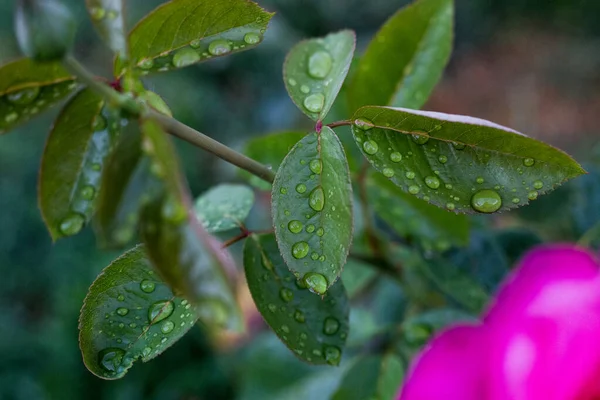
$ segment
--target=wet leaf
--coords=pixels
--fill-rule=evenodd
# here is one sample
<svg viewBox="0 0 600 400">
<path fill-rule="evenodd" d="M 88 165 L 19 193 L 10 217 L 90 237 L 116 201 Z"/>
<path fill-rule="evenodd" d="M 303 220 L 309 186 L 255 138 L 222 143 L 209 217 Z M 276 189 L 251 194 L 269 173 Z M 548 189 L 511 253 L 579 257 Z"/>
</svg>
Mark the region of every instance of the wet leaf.
<svg viewBox="0 0 600 400">
<path fill-rule="evenodd" d="M 508 128 L 477 118 L 439 113 L 393 108 L 368 106 L 358 110 L 354 116 L 353 134 L 356 142 L 372 166 L 404 191 L 437 206 L 459 213 L 490 213 L 509 210 L 523 205 L 552 190 L 565 181 L 585 173 L 581 166 L 565 153 L 547 144 L 537 141 Z"/>
<path fill-rule="evenodd" d="M 39 206 L 48 230 L 54 240 L 79 233 L 94 213 L 97 196 L 101 188 L 101 177 L 105 162 L 118 135 L 120 127 L 118 118 L 114 111 L 105 106 L 102 98 L 89 89 L 84 89 L 69 102 L 58 117 L 48 138 L 42 158 L 39 181 Z"/>
<path fill-rule="evenodd" d="M 29 59 L 20 59 L 0 67 L 0 134 L 6 133 L 18 125 L 27 121 L 58 103 L 75 90 L 76 84 L 70 74 L 58 63 L 35 63 Z"/>
<path fill-rule="evenodd" d="M 198 318 L 196 311 L 185 299 L 175 296 L 169 287 L 154 272 L 146 256 L 144 246 L 138 246 L 118 258 L 101 273 L 90 288 L 81 311 L 79 324 L 80 334 L 80 346 L 85 365 L 94 374 L 103 379 L 117 379 L 123 377 L 136 360 L 148 361 L 156 357 L 182 337 L 195 323 Z"/>
<path fill-rule="evenodd" d="M 364 105 L 387 105 L 417 109 L 423 106 L 440 78 L 450 56 L 452 47 L 454 7 L 453 0 L 417 0 L 412 4 L 400 10 L 386 22 L 370 43 L 365 53 L 361 58 L 355 75 L 349 86 L 348 95 L 351 112 Z"/>
<path fill-rule="evenodd" d="M 122 59 L 127 58 L 127 46 L 124 15 L 124 7 L 123 0 L 86 0 L 86 4 L 88 12 L 93 23 L 99 34 L 113 52 L 117 53 Z"/>
<path fill-rule="evenodd" d="M 286 264 L 298 279 L 305 279 L 316 293 L 323 294 L 327 288 L 333 284 L 340 275 L 348 254 L 352 239 L 352 192 L 348 167 L 342 146 L 334 132 L 325 126 L 321 134 L 313 133 L 307 135 L 294 146 L 281 165 L 275 178 L 272 193 L 272 207 L 273 221 L 278 244 Z"/>
<path fill-rule="evenodd" d="M 333 400 L 362 400 L 366 399 L 393 400 L 398 392 L 401 383 L 404 377 L 404 366 L 402 361 L 396 354 L 390 353 L 385 355 L 370 355 L 359 358 L 351 368 L 346 373 L 338 389 L 331 398 Z"/>
<path fill-rule="evenodd" d="M 384 176 L 372 170 L 366 181 L 369 203 L 378 216 L 382 218 L 396 233 L 402 237 L 412 239 L 422 244 L 428 250 L 445 251 L 452 245 L 462 246 L 468 244 L 469 234 L 469 221 L 466 215 L 458 215 L 442 209 L 437 208 L 424 202 L 412 195 L 404 192 Z"/>
<path fill-rule="evenodd" d="M 184 67 L 216 57 L 220 57 L 253 48 L 262 42 L 264 33 L 273 14 L 267 12 L 253 2 L 246 0 L 178 0 L 168 2 L 160 6 L 138 23 L 129 36 L 130 53 L 132 65 L 145 73 L 165 71 Z M 117 59 L 114 72 L 118 76 L 122 75 L 123 64 Z"/>
<path fill-rule="evenodd" d="M 290 97 L 299 109 L 313 120 L 323 120 L 331 108 L 343 84 L 351 64 L 355 48 L 356 37 L 354 31 L 345 30 L 327 36 L 323 38 L 312 39 L 301 42 L 289 52 L 284 65 L 284 79 L 287 91 Z"/>
<path fill-rule="evenodd" d="M 209 190 L 196 199 L 195 204 L 195 210 L 197 218 L 204 227 L 210 233 L 221 232 L 240 227 L 247 217 L 254 203 L 254 192 L 248 187 L 243 185 L 221 184 Z"/>
<path fill-rule="evenodd" d="M 339 365 L 348 332 L 349 303 L 342 282 L 335 284 L 323 298 L 315 296 L 302 286 L 289 271 L 280 254 L 273 234 L 253 235 L 246 241 L 244 251 L 244 265 L 249 288 L 258 309 L 265 320 L 283 342 L 299 359 L 312 364 L 322 364 Z"/>
</svg>

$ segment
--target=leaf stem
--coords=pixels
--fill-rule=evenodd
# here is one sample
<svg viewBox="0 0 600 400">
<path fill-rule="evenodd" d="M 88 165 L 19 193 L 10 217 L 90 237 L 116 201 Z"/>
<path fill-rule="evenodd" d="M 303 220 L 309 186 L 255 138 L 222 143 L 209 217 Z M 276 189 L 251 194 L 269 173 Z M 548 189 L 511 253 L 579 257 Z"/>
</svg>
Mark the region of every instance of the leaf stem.
<svg viewBox="0 0 600 400">
<path fill-rule="evenodd" d="M 326 125 L 328 126 L 328 127 L 333 129 L 334 128 L 344 126 L 349 126 L 353 124 L 352 121 L 348 120 L 344 120 L 340 121 L 337 121 Z"/>
</svg>

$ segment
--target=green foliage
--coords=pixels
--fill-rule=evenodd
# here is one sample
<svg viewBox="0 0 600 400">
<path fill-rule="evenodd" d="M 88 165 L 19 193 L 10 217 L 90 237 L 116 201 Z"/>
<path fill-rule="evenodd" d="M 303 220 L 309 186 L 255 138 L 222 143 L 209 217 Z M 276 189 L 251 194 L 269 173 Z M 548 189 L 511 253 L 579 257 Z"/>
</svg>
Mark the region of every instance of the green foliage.
<svg viewBox="0 0 600 400">
<path fill-rule="evenodd" d="M 240 185 L 230 185 L 224 184 L 213 188 L 196 199 L 195 206 L 196 215 L 200 222 L 209 233 L 221 232 L 233 229 L 237 227 L 241 227 L 244 221 L 250 212 L 254 203 L 254 194 L 252 190 L 246 186 Z"/>
<path fill-rule="evenodd" d="M 112 51 L 116 53 L 123 59 L 127 59 L 127 33 L 125 27 L 124 7 L 123 0 L 86 0 L 86 4 L 88 12 L 93 23 L 99 34 Z"/>
</svg>

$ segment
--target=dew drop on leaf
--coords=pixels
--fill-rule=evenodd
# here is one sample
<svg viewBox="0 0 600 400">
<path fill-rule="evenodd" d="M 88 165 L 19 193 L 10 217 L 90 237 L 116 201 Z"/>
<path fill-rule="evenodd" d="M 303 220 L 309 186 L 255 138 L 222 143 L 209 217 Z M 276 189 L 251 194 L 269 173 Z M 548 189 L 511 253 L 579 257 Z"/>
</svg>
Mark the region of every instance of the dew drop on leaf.
<svg viewBox="0 0 600 400">
<path fill-rule="evenodd" d="M 296 310 L 294 314 L 294 318 L 297 322 L 302 323 L 306 322 L 305 321 L 305 316 L 303 312 L 299 310 Z"/>
<path fill-rule="evenodd" d="M 535 164 L 535 160 L 532 158 L 525 158 L 523 161 L 523 165 L 527 167 L 530 167 L 534 165 Z"/>
<path fill-rule="evenodd" d="M 324 234 L 324 228 L 319 228 L 316 233 L 318 235 L 316 236 L 322 237 Z M 324 259 L 322 256 L 321 259 L 322 257 L 324 261 Z"/>
<path fill-rule="evenodd" d="M 447 163 L 448 159 L 447 156 L 443 155 L 441 155 L 438 157 L 438 161 L 442 164 L 443 164 Z"/>
<path fill-rule="evenodd" d="M 321 274 L 313 272 L 306 273 L 303 278 L 303 281 L 306 286 L 311 292 L 322 295 L 326 292 L 328 283 L 326 278 Z"/>
<path fill-rule="evenodd" d="M 325 198 L 323 189 L 319 186 L 312 191 L 309 196 L 309 204 L 312 209 L 316 211 L 322 211 L 324 207 L 325 202 Z"/>
<path fill-rule="evenodd" d="M 402 160 L 402 156 L 401 153 L 397 152 L 394 152 L 390 154 L 390 160 L 395 163 L 397 163 L 401 161 Z"/>
<path fill-rule="evenodd" d="M 303 228 L 303 224 L 299 221 L 297 220 L 293 220 L 288 223 L 288 229 L 293 233 L 297 233 L 301 232 Z"/>
<path fill-rule="evenodd" d="M 231 50 L 231 44 L 226 40 L 222 39 L 218 39 L 210 43 L 208 50 L 209 53 L 214 56 L 218 56 L 226 54 L 230 52 Z"/>
<path fill-rule="evenodd" d="M 454 142 L 452 143 L 455 149 L 458 150 L 463 150 L 466 146 L 465 144 L 456 142 Z"/>
<path fill-rule="evenodd" d="M 32 87 L 9 93 L 7 96 L 7 100 L 11 103 L 18 105 L 27 105 L 33 102 L 38 96 L 40 92 L 40 87 Z"/>
<path fill-rule="evenodd" d="M 306 97 L 304 101 L 304 106 L 308 111 L 316 113 L 320 112 L 323 108 L 325 100 L 325 99 L 324 95 L 320 93 L 315 93 L 317 94 L 312 94 Z"/>
<path fill-rule="evenodd" d="M 309 224 L 308 226 L 307 224 L 306 231 L 308 233 L 313 233 L 315 230 L 315 226 L 313 224 Z"/>
<path fill-rule="evenodd" d="M 538 192 L 536 191 L 532 191 L 528 193 L 528 199 L 531 200 L 536 200 L 538 197 Z"/>
<path fill-rule="evenodd" d="M 340 325 L 338 320 L 334 318 L 330 317 L 327 317 L 324 322 L 323 330 L 326 335 L 333 335 L 338 332 Z"/>
<path fill-rule="evenodd" d="M 250 45 L 254 45 L 259 43 L 261 39 L 259 35 L 255 33 L 251 32 L 247 33 L 246 33 L 244 37 L 244 41 L 245 43 Z"/>
<path fill-rule="evenodd" d="M 429 136 L 428 132 L 420 130 L 413 130 L 414 134 L 411 135 L 414 142 L 420 145 L 424 145 L 425 144 L 429 141 Z"/>
<path fill-rule="evenodd" d="M 112 373 L 117 372 L 123 361 L 125 353 L 124 349 L 114 348 L 108 348 L 99 352 L 98 357 L 99 362 L 102 367 L 107 371 Z"/>
<path fill-rule="evenodd" d="M 416 174 L 412 171 L 407 171 L 405 174 L 405 176 L 406 178 L 411 180 L 415 178 Z"/>
<path fill-rule="evenodd" d="M 190 47 L 194 48 L 192 49 L 196 49 L 200 48 L 201 44 L 201 40 L 199 39 L 195 39 L 190 42 Z"/>
<path fill-rule="evenodd" d="M 302 85 L 300 88 L 301 92 L 305 94 L 308 94 L 310 92 L 310 88 L 306 85 Z"/>
<path fill-rule="evenodd" d="M 161 332 L 164 334 L 170 333 L 174 328 L 174 323 L 171 321 L 166 321 L 161 324 Z"/>
<path fill-rule="evenodd" d="M 341 352 L 340 349 L 334 346 L 327 346 L 325 349 L 325 358 L 327 362 L 331 365 L 338 365 L 340 361 L 341 356 Z"/>
<path fill-rule="evenodd" d="M 59 226 L 59 229 L 62 234 L 66 236 L 72 236 L 80 232 L 83 227 L 85 223 L 85 219 L 83 215 L 77 213 L 73 213 L 64 219 L 63 219 Z"/>
<path fill-rule="evenodd" d="M 82 188 L 80 193 L 81 197 L 85 200 L 91 200 L 94 198 L 95 194 L 95 188 L 92 186 L 88 185 L 83 188 Z"/>
<path fill-rule="evenodd" d="M 367 131 L 373 128 L 374 126 L 373 122 L 365 118 L 359 118 L 354 121 L 354 125 L 360 129 L 364 131 Z"/>
<path fill-rule="evenodd" d="M 486 189 L 477 192 L 472 196 L 471 201 L 472 208 L 476 211 L 483 213 L 492 213 L 500 209 L 502 205 L 502 201 L 500 196 L 497 192 L 493 190 Z"/>
<path fill-rule="evenodd" d="M 123 316 L 127 315 L 129 312 L 129 310 L 127 308 L 121 307 L 117 309 L 116 312 L 118 315 Z"/>
<path fill-rule="evenodd" d="M 438 178 L 434 176 L 427 176 L 425 179 L 425 183 L 429 188 L 434 189 L 438 189 L 440 185 L 440 182 Z"/>
<path fill-rule="evenodd" d="M 174 310 L 174 306 L 173 302 L 169 300 L 159 301 L 154 303 L 149 307 L 148 314 L 148 318 L 151 323 L 156 323 L 161 321 L 167 318 L 172 314 Z"/>
<path fill-rule="evenodd" d="M 383 175 L 389 178 L 393 177 L 395 174 L 394 170 L 391 168 L 387 167 L 382 170 Z"/>
<path fill-rule="evenodd" d="M 316 174 L 320 174 L 322 171 L 322 163 L 320 159 L 314 159 L 309 163 L 309 167 L 312 172 Z"/>
<path fill-rule="evenodd" d="M 533 183 L 533 187 L 538 190 L 542 189 L 543 185 L 543 182 L 541 181 L 536 181 Z"/>
<path fill-rule="evenodd" d="M 308 74 L 312 77 L 318 79 L 324 79 L 328 75 L 331 70 L 333 64 L 333 60 L 331 56 L 328 52 L 324 51 L 318 51 L 310 55 L 308 62 Z"/>
<path fill-rule="evenodd" d="M 363 143 L 363 149 L 367 154 L 372 155 L 376 154 L 378 152 L 379 148 L 378 144 L 374 141 L 372 140 L 368 140 Z"/>
<path fill-rule="evenodd" d="M 485 178 L 479 177 L 477 179 L 476 177 L 476 182 L 479 184 L 483 184 L 485 180 L 483 179 Z"/>
<path fill-rule="evenodd" d="M 286 288 L 282 288 L 279 293 L 281 299 L 285 302 L 290 302 L 293 298 L 293 293 L 290 289 Z"/>
<path fill-rule="evenodd" d="M 154 60 L 149 58 L 147 59 L 145 59 L 139 62 L 139 67 L 144 70 L 148 70 L 152 68 L 154 65 Z"/>
<path fill-rule="evenodd" d="M 140 284 L 140 288 L 143 292 L 148 293 L 152 293 L 155 289 L 155 283 L 149 280 L 143 280 Z"/>
<path fill-rule="evenodd" d="M 197 62 L 201 59 L 200 55 L 197 51 L 192 48 L 182 48 L 175 53 L 173 57 L 173 65 L 178 68 L 182 68 L 188 66 Z"/>
<path fill-rule="evenodd" d="M 420 187 L 416 185 L 411 185 L 410 187 L 409 185 L 408 192 L 411 194 L 415 195 L 419 193 L 420 191 Z"/>
<path fill-rule="evenodd" d="M 298 242 L 293 245 L 292 248 L 292 253 L 293 257 L 297 259 L 301 259 L 307 256 L 310 249 L 310 248 L 307 242 L 301 241 L 303 242 Z"/>
</svg>

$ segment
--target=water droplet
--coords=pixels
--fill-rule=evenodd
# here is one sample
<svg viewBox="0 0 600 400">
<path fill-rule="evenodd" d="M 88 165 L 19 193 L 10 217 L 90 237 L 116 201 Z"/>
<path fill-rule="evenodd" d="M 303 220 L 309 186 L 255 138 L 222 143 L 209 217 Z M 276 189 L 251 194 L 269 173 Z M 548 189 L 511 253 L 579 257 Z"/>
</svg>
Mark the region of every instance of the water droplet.
<svg viewBox="0 0 600 400">
<path fill-rule="evenodd" d="M 416 174 L 415 173 L 411 171 L 407 171 L 405 174 L 405 176 L 406 178 L 411 180 L 415 178 Z"/>
<path fill-rule="evenodd" d="M 12 112 L 8 114 L 4 117 L 6 123 L 10 123 L 15 122 L 18 118 L 19 117 L 18 113 L 14 112 Z"/>
<path fill-rule="evenodd" d="M 293 220 L 288 223 L 288 228 L 292 233 L 296 234 L 302 231 L 303 225 L 300 221 L 296 220 Z"/>
<path fill-rule="evenodd" d="M 154 60 L 149 58 L 145 59 L 144 59 L 139 62 L 139 67 L 144 70 L 148 70 L 152 68 L 154 65 Z"/>
<path fill-rule="evenodd" d="M 161 216 L 167 221 L 173 224 L 177 225 L 183 222 L 187 219 L 187 211 L 185 207 L 176 197 L 171 195 L 166 200 L 163 204 L 161 208 Z"/>
<path fill-rule="evenodd" d="M 327 346 L 325 349 L 325 358 L 328 364 L 333 365 L 338 365 L 340 361 L 341 356 L 341 352 L 340 349 L 334 346 Z"/>
<path fill-rule="evenodd" d="M 280 191 L 281 194 L 287 194 L 287 189 L 285 188 L 281 188 Z"/>
<path fill-rule="evenodd" d="M 161 331 L 163 334 L 167 334 L 173 331 L 175 325 L 174 324 L 172 321 L 164 321 L 161 326 Z"/>
<path fill-rule="evenodd" d="M 363 149 L 367 154 L 372 155 L 373 155 L 377 153 L 379 148 L 378 145 L 375 141 L 371 140 L 368 140 L 363 143 Z"/>
<path fill-rule="evenodd" d="M 401 161 L 402 160 L 402 156 L 401 153 L 397 152 L 394 152 L 390 154 L 390 160 L 395 163 L 397 163 Z"/>
<path fill-rule="evenodd" d="M 198 49 L 201 45 L 201 40 L 199 39 L 195 39 L 190 42 L 190 47 L 192 47 L 194 49 Z"/>
<path fill-rule="evenodd" d="M 534 165 L 535 164 L 535 160 L 532 158 L 525 158 L 523 161 L 523 165 L 527 167 L 530 167 Z"/>
<path fill-rule="evenodd" d="M 538 197 L 538 192 L 536 191 L 532 191 L 528 193 L 528 199 L 531 200 L 536 200 Z"/>
<path fill-rule="evenodd" d="M 326 292 L 328 283 L 326 278 L 321 274 L 313 272 L 306 273 L 303 278 L 303 281 L 309 290 L 314 293 L 322 295 Z"/>
<path fill-rule="evenodd" d="M 121 365 L 125 354 L 124 350 L 117 348 L 108 348 L 99 352 L 98 357 L 99 362 L 106 371 L 116 373 Z"/>
<path fill-rule="evenodd" d="M 474 210 L 483 213 L 492 213 L 500 209 L 502 205 L 502 201 L 500 195 L 496 192 L 492 190 L 487 189 L 479 191 L 472 196 L 471 200 L 471 204 Z"/>
<path fill-rule="evenodd" d="M 231 45 L 227 40 L 219 39 L 210 43 L 208 50 L 209 53 L 214 56 L 218 56 L 226 54 L 230 52 L 231 50 Z"/>
<path fill-rule="evenodd" d="M 543 182 L 538 180 L 533 183 L 533 187 L 538 190 L 542 189 L 543 187 Z"/>
<path fill-rule="evenodd" d="M 413 130 L 414 134 L 411 135 L 414 142 L 420 145 L 422 145 L 428 142 L 429 140 L 429 136 L 428 132 L 420 130 Z"/>
<path fill-rule="evenodd" d="M 40 92 L 40 87 L 32 87 L 9 93 L 7 96 L 7 100 L 11 103 L 19 105 L 26 105 L 32 103 L 36 99 Z"/>
<path fill-rule="evenodd" d="M 316 259 L 317 261 L 319 257 L 318 253 L 314 252 L 311 255 L 311 259 L 316 261 Z"/>
<path fill-rule="evenodd" d="M 311 233 L 315 231 L 315 226 L 313 224 L 309 224 L 308 226 L 307 224 L 306 231 L 307 233 Z"/>
<path fill-rule="evenodd" d="M 123 316 L 127 315 L 129 311 L 127 308 L 121 307 L 117 309 L 116 312 L 118 315 Z"/>
<path fill-rule="evenodd" d="M 323 108 L 325 100 L 325 96 L 324 95 L 320 93 L 315 93 L 317 94 L 312 94 L 306 97 L 303 104 L 306 109 L 311 112 L 316 113 L 320 112 Z"/>
<path fill-rule="evenodd" d="M 201 58 L 200 54 L 195 50 L 191 48 L 182 48 L 175 53 L 173 57 L 173 65 L 178 68 L 182 68 L 193 64 L 199 61 Z"/>
<path fill-rule="evenodd" d="M 324 207 L 325 199 L 324 192 L 321 186 L 317 187 L 310 193 L 309 198 L 309 204 L 312 209 L 316 211 L 322 211 Z"/>
<path fill-rule="evenodd" d="M 303 242 L 298 242 L 293 245 L 292 248 L 292 253 L 293 257 L 297 259 L 301 259 L 307 256 L 310 249 L 310 248 L 307 242 L 301 241 Z"/>
<path fill-rule="evenodd" d="M 271 303 L 272 304 L 268 304 L 268 308 L 271 312 L 275 313 L 277 309 L 276 305 Z"/>
<path fill-rule="evenodd" d="M 87 200 L 91 200 L 94 198 L 95 194 L 95 189 L 93 186 L 87 185 L 81 190 L 80 194 L 83 199 Z"/>
<path fill-rule="evenodd" d="M 63 219 L 59 226 L 59 229 L 62 234 L 66 236 L 72 236 L 80 232 L 83 227 L 85 223 L 85 219 L 83 215 L 77 213 L 73 213 Z"/>
<path fill-rule="evenodd" d="M 143 357 L 147 357 L 151 353 L 152 349 L 149 347 L 145 347 L 142 351 L 142 355 Z"/>
<path fill-rule="evenodd" d="M 158 301 L 153 304 L 149 307 L 148 314 L 148 318 L 151 323 L 157 323 L 169 317 L 173 313 L 174 309 L 174 305 L 172 301 Z"/>
<path fill-rule="evenodd" d="M 303 312 L 299 310 L 296 310 L 294 314 L 294 318 L 297 322 L 302 323 L 306 322 L 305 321 L 305 316 Z"/>
<path fill-rule="evenodd" d="M 324 79 L 328 75 L 331 70 L 333 64 L 333 60 L 331 56 L 328 52 L 324 51 L 317 51 L 310 56 L 308 62 L 308 72 L 311 77 L 318 79 Z"/>
<path fill-rule="evenodd" d="M 333 335 L 338 332 L 340 325 L 337 319 L 331 317 L 327 317 L 324 322 L 324 325 L 323 330 L 326 335 Z"/>
<path fill-rule="evenodd" d="M 292 290 L 291 290 L 287 288 L 281 288 L 279 294 L 282 300 L 286 302 L 290 302 L 293 298 L 294 295 L 293 294 Z"/>
<path fill-rule="evenodd" d="M 248 32 L 250 33 L 246 33 L 244 37 L 244 41 L 245 43 L 250 45 L 254 45 L 259 43 L 261 39 L 260 35 L 257 34 L 252 32 Z"/>
<path fill-rule="evenodd" d="M 289 333 L 290 331 L 289 327 L 287 325 L 283 325 L 282 324 L 281 329 L 284 333 Z"/>
<path fill-rule="evenodd" d="M 123 301 L 125 300 L 125 296 L 121 294 L 117 296 L 117 298 L 119 301 Z"/>
<path fill-rule="evenodd" d="M 458 150 L 463 150 L 466 146 L 465 144 L 456 142 L 454 142 L 452 143 L 455 149 Z"/>
<path fill-rule="evenodd" d="M 306 85 L 302 85 L 300 88 L 300 91 L 305 94 L 308 94 L 310 92 L 310 88 Z"/>
<path fill-rule="evenodd" d="M 416 185 L 411 185 L 410 187 L 409 185 L 408 192 L 411 194 L 415 195 L 419 193 L 420 191 L 420 187 Z"/>
<path fill-rule="evenodd" d="M 512 199 L 512 201 L 514 204 L 518 204 L 520 201 L 520 199 L 515 197 L 515 198 Z"/>
<path fill-rule="evenodd" d="M 434 189 L 438 189 L 440 185 L 440 182 L 438 178 L 434 176 L 427 176 L 425 179 L 425 183 L 429 188 Z"/>
<path fill-rule="evenodd" d="M 383 175 L 389 178 L 393 177 L 395 174 L 394 170 L 391 168 L 387 167 L 382 170 Z"/>
<path fill-rule="evenodd" d="M 484 178 L 480 177 L 478 177 L 477 179 L 476 177 L 476 182 L 479 184 L 483 184 L 485 182 Z"/>
<path fill-rule="evenodd" d="M 322 170 L 322 161 L 319 159 L 314 159 L 309 163 L 309 167 L 312 172 L 316 174 L 321 174 Z"/>
<path fill-rule="evenodd" d="M 98 21 L 99 21 L 105 18 L 106 14 L 106 10 L 104 8 L 98 7 L 91 7 L 90 10 L 90 15 L 93 20 Z"/>
<path fill-rule="evenodd" d="M 140 284 L 140 288 L 143 292 L 148 293 L 152 293 L 155 289 L 155 283 L 149 280 L 143 280 Z"/>
<path fill-rule="evenodd" d="M 355 120 L 354 121 L 354 125 L 358 128 L 364 131 L 367 131 L 373 128 L 374 126 L 373 122 L 365 118 L 359 118 Z"/>
<path fill-rule="evenodd" d="M 447 163 L 448 159 L 447 156 L 443 155 L 441 155 L 438 157 L 438 161 L 443 164 Z"/>
<path fill-rule="evenodd" d="M 323 229 L 322 227 L 318 229 L 316 233 L 318 235 L 316 236 L 322 237 L 324 234 L 324 227 Z"/>
</svg>

